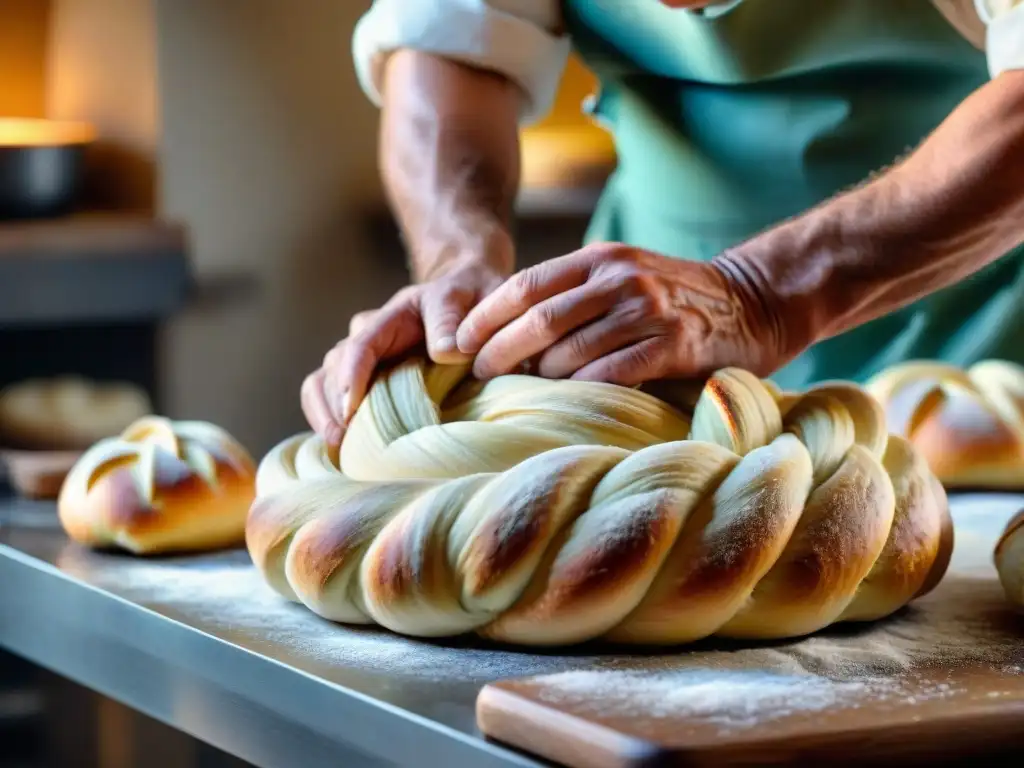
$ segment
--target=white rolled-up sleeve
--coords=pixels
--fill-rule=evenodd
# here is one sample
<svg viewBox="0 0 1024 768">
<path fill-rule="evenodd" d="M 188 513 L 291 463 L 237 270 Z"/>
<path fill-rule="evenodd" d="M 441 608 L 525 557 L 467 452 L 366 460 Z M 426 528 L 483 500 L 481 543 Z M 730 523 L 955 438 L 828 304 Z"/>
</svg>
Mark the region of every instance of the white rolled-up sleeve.
<svg viewBox="0 0 1024 768">
<path fill-rule="evenodd" d="M 1024 69 L 1024 0 L 973 0 L 979 16 L 986 26 L 986 52 L 990 74 L 993 78 L 1006 71 Z"/>
<path fill-rule="evenodd" d="M 571 49 L 571 39 L 559 32 L 561 24 L 559 0 L 375 0 L 371 8 L 357 23 L 353 37 L 353 57 L 360 84 L 367 96 L 377 105 L 381 104 L 384 65 L 392 52 L 405 48 L 439 55 L 504 75 L 520 86 L 526 97 L 521 115 L 522 124 L 534 123 L 544 117 L 552 107 Z"/>
</svg>

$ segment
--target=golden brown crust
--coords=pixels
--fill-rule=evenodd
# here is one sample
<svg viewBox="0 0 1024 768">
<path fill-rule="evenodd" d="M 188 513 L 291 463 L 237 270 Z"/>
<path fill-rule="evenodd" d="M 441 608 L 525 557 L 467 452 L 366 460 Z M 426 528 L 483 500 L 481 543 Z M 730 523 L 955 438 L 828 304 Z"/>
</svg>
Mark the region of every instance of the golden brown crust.
<svg viewBox="0 0 1024 768">
<path fill-rule="evenodd" d="M 884 371 L 869 382 L 867 388 L 883 403 L 890 430 L 910 440 L 945 487 L 953 489 L 1024 490 L 1024 368 L 1008 362 L 988 360 L 964 370 L 945 364 L 922 362 L 906 363 Z"/>
<path fill-rule="evenodd" d="M 136 554 L 205 550 L 241 544 L 244 538 L 246 517 L 255 497 L 255 465 L 244 449 L 219 428 L 200 422 L 175 422 L 156 417 L 147 417 L 131 424 L 120 437 L 101 441 L 84 453 L 64 482 L 58 501 L 58 513 L 64 529 L 73 540 L 96 548 L 121 548 Z"/>
<path fill-rule="evenodd" d="M 247 543 L 255 564 L 277 592 L 336 622 L 375 623 L 406 635 L 441 636 L 471 632 L 505 642 L 539 645 L 571 644 L 599 638 L 631 643 L 679 644 L 710 636 L 777 638 L 808 634 L 837 621 L 874 620 L 890 614 L 935 585 L 948 567 L 952 529 L 944 490 L 909 441 L 886 435 L 884 411 L 863 389 L 844 382 L 827 383 L 804 393 L 783 393 L 744 371 L 722 370 L 695 396 L 689 383 L 677 395 L 519 376 L 460 386 L 465 373 L 410 360 L 378 378 L 349 428 L 339 457 L 328 455 L 319 437 L 299 435 L 282 442 L 259 465 L 258 496 L 247 525 Z M 682 412 L 669 403 L 695 404 Z"/>
</svg>

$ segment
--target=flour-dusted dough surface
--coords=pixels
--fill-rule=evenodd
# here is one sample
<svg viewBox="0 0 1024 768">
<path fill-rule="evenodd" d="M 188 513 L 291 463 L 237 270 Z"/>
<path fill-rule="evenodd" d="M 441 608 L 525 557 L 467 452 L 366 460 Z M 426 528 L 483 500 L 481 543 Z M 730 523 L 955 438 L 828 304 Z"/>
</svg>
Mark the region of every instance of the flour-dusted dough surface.
<svg viewBox="0 0 1024 768">
<path fill-rule="evenodd" d="M 302 434 L 281 443 L 261 463 L 246 538 L 252 558 L 275 591 L 338 623 L 378 624 L 406 635 L 445 637 L 468 633 L 523 645 L 565 645 L 601 638 L 624 643 L 679 644 L 707 637 L 778 638 L 807 635 L 835 622 L 878 620 L 932 589 L 946 570 L 952 539 L 945 493 L 923 461 L 902 438 L 886 436 L 883 411 L 864 391 L 850 384 L 830 383 L 804 393 L 783 393 L 745 371 L 719 371 L 701 388 L 659 386 L 659 395 L 608 385 L 507 376 L 485 384 L 465 379 L 466 369 L 410 360 L 378 378 L 352 422 L 338 457 L 330 456 L 317 438 Z"/>
</svg>

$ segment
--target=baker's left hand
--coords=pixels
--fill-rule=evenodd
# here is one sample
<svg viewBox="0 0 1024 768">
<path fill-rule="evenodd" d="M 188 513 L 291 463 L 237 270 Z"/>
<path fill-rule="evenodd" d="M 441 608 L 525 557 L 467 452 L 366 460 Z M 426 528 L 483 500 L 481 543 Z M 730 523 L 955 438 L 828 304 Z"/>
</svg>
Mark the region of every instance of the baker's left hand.
<svg viewBox="0 0 1024 768">
<path fill-rule="evenodd" d="M 655 379 L 703 377 L 722 367 L 738 366 L 765 377 L 793 357 L 796 351 L 786 350 L 782 319 L 775 305 L 728 263 L 696 262 L 673 259 L 618 243 L 600 243 L 517 273 L 477 305 L 458 328 L 457 343 L 462 352 L 475 355 L 473 374 L 483 380 L 512 371 L 525 361 L 533 360 L 537 376 L 608 382 L 632 387 Z"/>
</svg>

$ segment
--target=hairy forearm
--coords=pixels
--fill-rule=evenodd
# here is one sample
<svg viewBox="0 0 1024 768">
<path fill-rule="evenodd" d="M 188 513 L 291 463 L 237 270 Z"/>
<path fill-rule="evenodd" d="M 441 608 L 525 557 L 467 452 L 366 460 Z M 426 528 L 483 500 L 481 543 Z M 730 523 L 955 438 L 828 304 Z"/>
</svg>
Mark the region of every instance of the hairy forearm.
<svg viewBox="0 0 1024 768">
<path fill-rule="evenodd" d="M 1008 72 L 981 88 L 965 101 L 906 159 L 860 188 L 844 194 L 723 254 L 717 262 L 764 304 L 767 317 L 788 319 L 774 321 L 772 329 L 784 346 L 795 349 L 834 336 L 960 281 L 996 260 L 1024 240 L 1024 72 Z"/>
<path fill-rule="evenodd" d="M 506 273 L 513 269 L 513 254 L 509 223 L 519 180 L 518 114 L 523 94 L 505 78 L 412 50 L 393 54 L 387 68 L 381 126 L 380 165 L 389 201 L 397 216 L 409 252 L 413 276 L 418 282 L 434 278 L 454 265 L 478 259 Z"/>
</svg>

